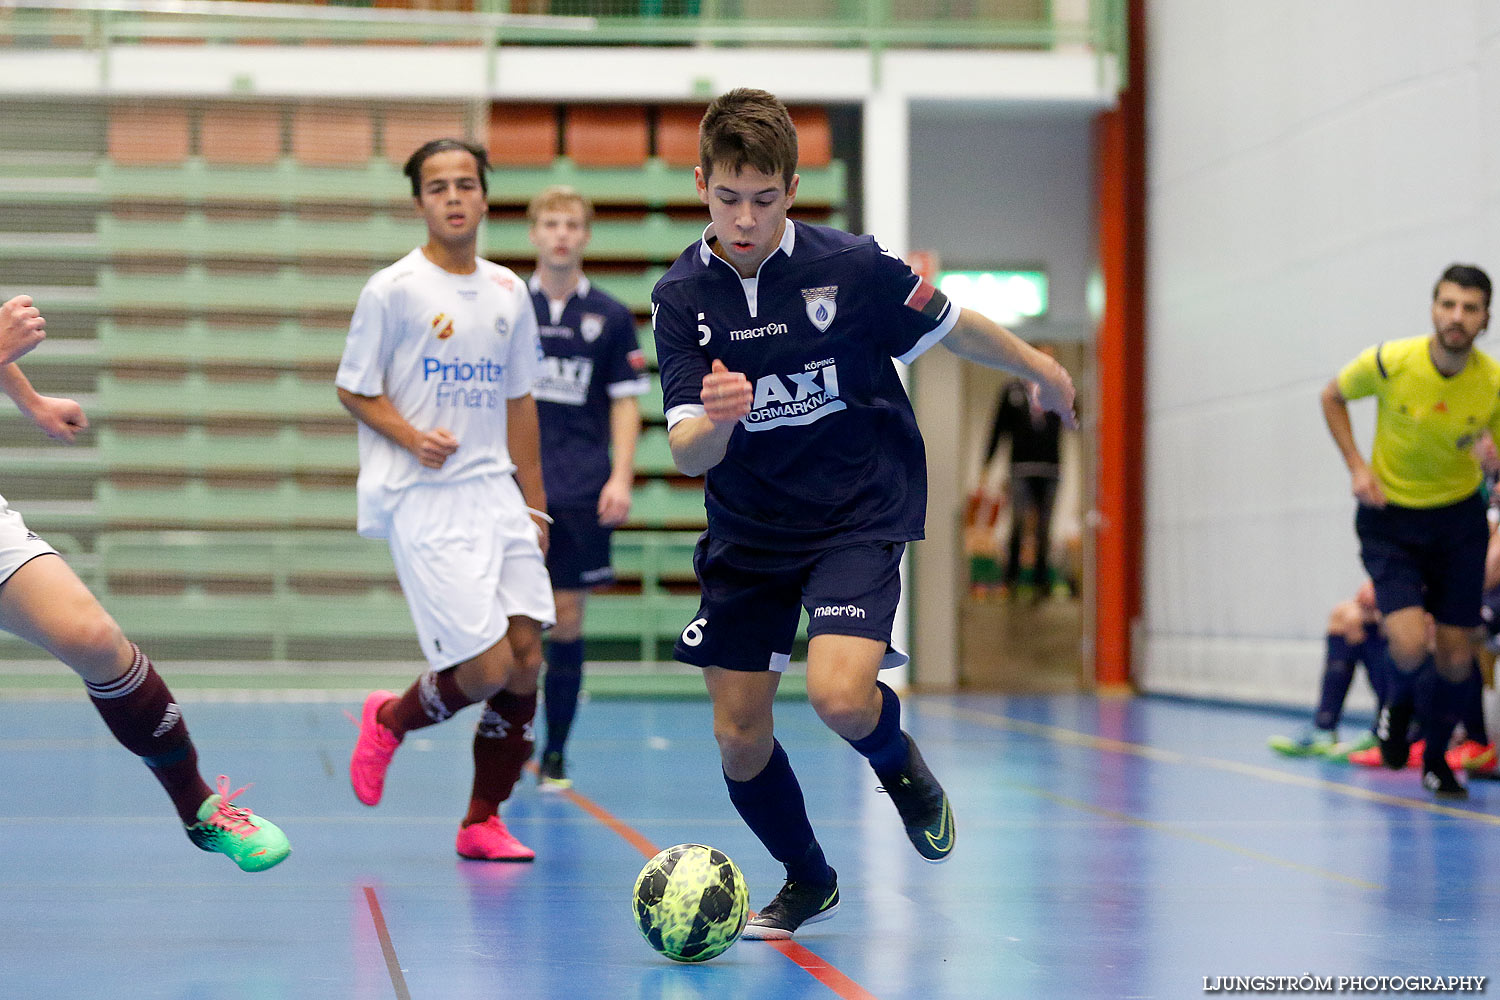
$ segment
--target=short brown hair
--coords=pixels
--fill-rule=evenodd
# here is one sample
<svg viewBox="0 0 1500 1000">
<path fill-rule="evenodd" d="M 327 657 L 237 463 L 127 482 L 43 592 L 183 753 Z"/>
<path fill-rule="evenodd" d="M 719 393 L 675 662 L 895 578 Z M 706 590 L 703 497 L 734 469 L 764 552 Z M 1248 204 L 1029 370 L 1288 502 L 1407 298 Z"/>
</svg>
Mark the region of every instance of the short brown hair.
<svg viewBox="0 0 1500 1000">
<path fill-rule="evenodd" d="M 789 189 L 797 167 L 798 137 L 788 110 L 778 98 L 762 89 L 739 88 L 725 93 L 712 102 L 700 122 L 699 139 L 700 166 L 706 180 L 716 165 L 739 174 L 747 165 L 765 174 L 780 174 Z"/>
<path fill-rule="evenodd" d="M 456 138 L 442 138 L 429 141 L 412 153 L 405 163 L 402 171 L 410 180 L 413 197 L 420 200 L 422 169 L 427 159 L 441 152 L 454 151 L 464 151 L 472 155 L 476 161 L 478 177 L 482 192 L 487 194 L 487 183 L 486 174 L 490 167 L 485 149 L 477 144 Z"/>
<path fill-rule="evenodd" d="M 535 225 L 539 217 L 543 212 L 577 204 L 582 209 L 586 228 L 591 227 L 594 211 L 593 202 L 569 185 L 551 185 L 538 192 L 529 202 L 526 215 L 530 225 Z"/>
</svg>

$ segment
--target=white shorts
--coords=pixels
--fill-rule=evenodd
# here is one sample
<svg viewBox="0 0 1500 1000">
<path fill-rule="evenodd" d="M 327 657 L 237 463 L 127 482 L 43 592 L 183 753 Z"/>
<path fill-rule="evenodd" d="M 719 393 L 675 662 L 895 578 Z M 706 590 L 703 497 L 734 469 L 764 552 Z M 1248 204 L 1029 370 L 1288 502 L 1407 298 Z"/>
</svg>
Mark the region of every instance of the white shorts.
<svg viewBox="0 0 1500 1000">
<path fill-rule="evenodd" d="M 27 528 L 20 514 L 9 507 L 4 498 L 0 496 L 0 584 L 5 581 L 26 563 L 40 555 L 57 554 L 55 549 Z"/>
<path fill-rule="evenodd" d="M 423 651 L 433 669 L 443 669 L 467 661 L 500 641 L 507 633 L 509 617 L 520 615 L 549 626 L 555 623 L 555 605 L 536 526 L 528 514 L 520 490 L 510 476 L 415 486 L 403 490 L 391 516 L 389 543 L 398 577 L 411 611 Z"/>
</svg>

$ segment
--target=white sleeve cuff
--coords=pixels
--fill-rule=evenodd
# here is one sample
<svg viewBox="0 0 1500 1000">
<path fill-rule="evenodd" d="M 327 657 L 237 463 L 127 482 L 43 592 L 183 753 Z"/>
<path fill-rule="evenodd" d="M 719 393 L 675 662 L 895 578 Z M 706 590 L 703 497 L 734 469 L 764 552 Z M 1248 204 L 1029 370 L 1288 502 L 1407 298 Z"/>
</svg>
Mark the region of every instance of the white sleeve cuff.
<svg viewBox="0 0 1500 1000">
<path fill-rule="evenodd" d="M 685 419 L 706 416 L 705 407 L 701 404 L 682 404 L 671 408 L 665 414 L 668 430 Z"/>
<path fill-rule="evenodd" d="M 957 323 L 961 309 L 950 300 L 948 314 L 939 325 L 926 334 L 910 349 L 896 359 L 902 363 L 909 364 L 926 351 L 945 337 Z"/>
</svg>

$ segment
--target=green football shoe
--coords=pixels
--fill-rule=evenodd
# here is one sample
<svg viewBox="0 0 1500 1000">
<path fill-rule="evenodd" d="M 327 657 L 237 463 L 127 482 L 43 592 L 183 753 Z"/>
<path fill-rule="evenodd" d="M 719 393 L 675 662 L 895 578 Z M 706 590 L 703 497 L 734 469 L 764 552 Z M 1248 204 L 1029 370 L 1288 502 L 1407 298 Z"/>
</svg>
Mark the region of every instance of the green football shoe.
<svg viewBox="0 0 1500 1000">
<path fill-rule="evenodd" d="M 1360 737 L 1352 741 L 1342 741 L 1334 745 L 1324 754 L 1325 758 L 1331 761 L 1341 763 L 1350 763 L 1350 755 L 1378 748 L 1378 741 L 1370 731 L 1365 730 Z"/>
<path fill-rule="evenodd" d="M 198 821 L 185 827 L 187 835 L 194 845 L 205 851 L 225 854 L 244 872 L 257 872 L 271 868 L 285 859 L 291 851 L 288 839 L 278 827 L 247 809 L 231 805 L 232 800 L 244 791 L 244 787 L 229 793 L 230 782 L 226 776 L 220 775 L 218 779 L 218 792 L 209 796 L 198 809 Z"/>
<path fill-rule="evenodd" d="M 1337 732 L 1313 728 L 1299 738 L 1292 738 L 1278 735 L 1268 738 L 1268 744 L 1271 749 L 1286 756 L 1297 757 L 1324 757 L 1338 745 Z"/>
</svg>

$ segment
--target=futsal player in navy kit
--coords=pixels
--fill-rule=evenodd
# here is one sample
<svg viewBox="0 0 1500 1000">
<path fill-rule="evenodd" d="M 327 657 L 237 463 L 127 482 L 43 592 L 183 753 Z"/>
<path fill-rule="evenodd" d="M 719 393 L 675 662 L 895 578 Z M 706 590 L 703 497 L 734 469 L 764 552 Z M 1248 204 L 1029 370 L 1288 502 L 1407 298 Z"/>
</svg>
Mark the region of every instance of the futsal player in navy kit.
<svg viewBox="0 0 1500 1000">
<path fill-rule="evenodd" d="M 809 612 L 808 698 L 821 720 L 868 759 L 920 855 L 931 863 L 947 860 L 956 841 L 953 815 L 946 794 L 901 726 L 899 700 L 877 673 L 907 659 L 889 644 L 900 591 L 899 566 L 905 544 L 923 535 L 926 494 L 925 457 L 920 433 L 893 360 L 911 361 L 938 342 L 971 361 L 1014 372 L 1032 382 L 1038 403 L 1073 427 L 1073 384 L 1062 366 L 978 313 L 959 308 L 872 238 L 787 220 L 798 187 L 796 131 L 783 103 L 764 91 L 740 88 L 715 99 L 701 121 L 696 187 L 712 218 L 702 240 L 688 248 L 653 290 L 653 320 L 674 462 L 687 475 L 704 475 L 708 528 L 694 553 L 702 604 L 675 644 L 675 658 L 703 668 L 730 801 L 773 856 L 787 867 L 787 882 L 744 931 L 749 939 L 788 938 L 803 924 L 832 916 L 839 903 L 837 879 L 812 831 L 799 784 L 773 730 L 773 701 L 803 607 Z"/>
<path fill-rule="evenodd" d="M 553 522 L 546 560 L 556 604 L 556 623 L 548 635 L 543 691 L 547 732 L 537 778 L 542 792 L 569 788 L 564 751 L 576 712 L 585 657 L 582 623 L 588 590 L 613 581 L 610 547 L 612 530 L 628 518 L 634 473 L 633 460 L 640 429 L 639 398 L 650 386 L 630 309 L 591 284 L 581 267 L 590 232 L 593 206 L 574 189 L 559 185 L 545 188 L 528 205 L 529 238 L 537 250 L 537 267 L 529 284 L 538 321 L 543 358 L 532 392 L 537 402 L 544 483 Z"/>
</svg>

